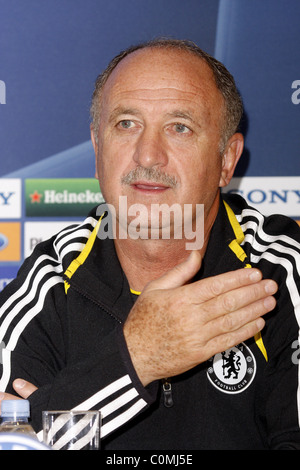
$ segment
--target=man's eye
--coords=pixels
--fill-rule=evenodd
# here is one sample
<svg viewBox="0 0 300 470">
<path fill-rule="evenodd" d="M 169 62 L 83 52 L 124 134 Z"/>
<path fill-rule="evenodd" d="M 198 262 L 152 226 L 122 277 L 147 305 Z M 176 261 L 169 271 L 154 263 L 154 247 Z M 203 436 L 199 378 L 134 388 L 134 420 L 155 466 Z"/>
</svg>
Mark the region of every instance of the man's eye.
<svg viewBox="0 0 300 470">
<path fill-rule="evenodd" d="M 124 129 L 128 129 L 132 127 L 133 127 L 133 122 L 130 120 L 122 120 L 121 122 L 120 120 L 119 126 Z"/>
<path fill-rule="evenodd" d="M 185 133 L 189 133 L 190 131 L 190 129 L 186 126 L 182 124 L 178 123 L 176 123 L 174 127 L 176 132 L 177 133 L 181 133 L 181 134 Z"/>
</svg>

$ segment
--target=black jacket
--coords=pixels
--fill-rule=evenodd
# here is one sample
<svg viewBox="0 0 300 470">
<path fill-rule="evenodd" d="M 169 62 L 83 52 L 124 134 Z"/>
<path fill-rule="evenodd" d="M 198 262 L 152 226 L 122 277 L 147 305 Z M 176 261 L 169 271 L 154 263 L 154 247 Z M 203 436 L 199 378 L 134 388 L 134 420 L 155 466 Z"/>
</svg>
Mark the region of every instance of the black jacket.
<svg viewBox="0 0 300 470">
<path fill-rule="evenodd" d="M 264 217 L 238 196 L 226 196 L 227 204 L 222 203 L 212 231 L 203 264 L 197 279 L 252 265 L 261 269 L 265 278 L 272 278 L 279 283 L 276 309 L 266 316 L 266 325 L 262 334 L 218 355 L 188 372 L 172 379 L 169 384 L 154 382 L 144 389 L 134 371 L 122 332 L 122 326 L 136 298 L 131 291 L 117 258 L 112 239 L 100 240 L 93 230 L 97 223 L 96 210 L 81 224 L 64 230 L 48 241 L 40 244 L 25 262 L 16 278 L 0 295 L 0 342 L 6 346 L 2 351 L 0 390 L 14 393 L 11 381 L 20 376 L 39 387 L 30 397 L 33 425 L 37 431 L 41 431 L 41 411 L 48 409 L 102 409 L 102 449 L 261 449 L 300 448 L 298 378 L 299 359 L 298 344 L 300 309 L 300 230 L 295 222 L 283 216 Z"/>
</svg>

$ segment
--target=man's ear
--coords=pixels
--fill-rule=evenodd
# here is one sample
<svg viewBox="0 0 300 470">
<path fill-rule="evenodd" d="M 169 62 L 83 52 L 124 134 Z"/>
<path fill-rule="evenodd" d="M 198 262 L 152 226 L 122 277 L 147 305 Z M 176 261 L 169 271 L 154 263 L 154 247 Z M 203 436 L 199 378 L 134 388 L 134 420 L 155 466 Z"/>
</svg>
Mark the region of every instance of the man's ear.
<svg viewBox="0 0 300 470">
<path fill-rule="evenodd" d="M 98 167 L 97 163 L 98 147 L 98 139 L 95 133 L 94 127 L 92 123 L 90 127 L 91 139 L 95 154 L 95 178 L 99 179 L 98 178 Z"/>
<path fill-rule="evenodd" d="M 243 135 L 239 133 L 235 133 L 228 141 L 226 145 L 225 150 L 222 156 L 222 168 L 220 180 L 219 187 L 224 187 L 228 185 L 234 173 L 237 164 L 242 154 L 244 146 L 244 139 Z"/>
</svg>

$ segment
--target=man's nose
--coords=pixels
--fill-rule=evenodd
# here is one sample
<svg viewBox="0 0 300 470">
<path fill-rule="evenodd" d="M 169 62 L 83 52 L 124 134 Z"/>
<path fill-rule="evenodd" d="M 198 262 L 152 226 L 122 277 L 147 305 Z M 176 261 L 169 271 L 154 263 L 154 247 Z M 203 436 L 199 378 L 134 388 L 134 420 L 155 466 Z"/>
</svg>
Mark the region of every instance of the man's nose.
<svg viewBox="0 0 300 470">
<path fill-rule="evenodd" d="M 165 166 L 168 161 L 167 144 L 164 138 L 159 131 L 157 131 L 150 129 L 144 129 L 137 142 L 133 158 L 136 163 L 143 167 L 147 168 L 151 168 L 157 166 Z"/>
</svg>

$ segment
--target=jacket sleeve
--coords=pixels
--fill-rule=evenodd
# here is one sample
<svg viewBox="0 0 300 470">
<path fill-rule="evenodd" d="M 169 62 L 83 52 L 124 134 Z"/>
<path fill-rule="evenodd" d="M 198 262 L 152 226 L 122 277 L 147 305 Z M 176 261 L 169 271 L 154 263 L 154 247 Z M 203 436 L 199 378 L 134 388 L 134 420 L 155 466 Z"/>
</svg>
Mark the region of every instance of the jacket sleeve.
<svg viewBox="0 0 300 470">
<path fill-rule="evenodd" d="M 249 210 L 246 214 L 248 218 L 245 225 L 247 229 L 245 239 L 251 248 L 250 260 L 252 265 L 262 270 L 264 277 L 274 279 L 278 285 L 278 291 L 276 295 L 277 304 L 275 309 L 265 317 L 266 325 L 262 332 L 262 336 L 267 354 L 267 360 L 264 371 L 264 377 L 257 394 L 257 403 L 263 434 L 267 436 L 267 446 L 272 449 L 300 449 L 300 429 L 299 362 L 300 286 L 300 231 L 298 225 L 293 221 L 283 216 L 272 216 L 265 219 L 255 211 Z"/>
<path fill-rule="evenodd" d="M 271 449 L 295 449 L 300 450 L 300 415 L 299 382 L 299 310 L 300 304 L 296 305 L 293 301 L 299 294 L 298 288 L 294 290 L 294 295 L 289 292 L 289 284 L 293 283 L 292 278 L 296 276 L 298 287 L 300 280 L 298 274 L 290 272 L 287 277 L 281 276 L 281 282 L 278 278 L 277 307 L 267 321 L 264 339 L 268 356 L 268 361 L 266 365 L 260 399 L 264 398 L 265 410 L 264 409 L 265 422 L 268 438 L 268 444 Z M 282 271 L 282 266 L 278 265 L 278 271 Z"/>
<path fill-rule="evenodd" d="M 285 295 L 286 287 L 281 285 L 277 296 L 278 306 L 267 321 L 263 338 L 268 357 L 260 390 L 257 395 L 258 403 L 261 413 L 261 420 L 267 436 L 268 445 L 269 449 L 295 449 L 300 450 L 299 405 L 300 407 L 299 396 L 299 326 L 295 318 L 295 313 L 289 297 Z"/>
<path fill-rule="evenodd" d="M 100 338 L 97 353 L 84 356 L 82 360 L 68 361 L 68 318 L 66 314 L 67 304 L 63 281 L 63 271 L 61 261 L 42 245 L 34 253 L 24 264 L 17 277 L 0 295 L 0 327 L 2 350 L 2 360 L 0 366 L 0 390 L 15 394 L 12 385 L 13 379 L 22 378 L 29 381 L 39 388 L 30 396 L 32 424 L 41 438 L 42 418 L 42 411 L 54 409 L 100 409 L 102 417 L 102 437 L 106 436 L 136 415 L 155 399 L 155 390 L 145 389 L 139 381 L 132 366 L 123 335 L 121 326 L 117 325 L 107 334 Z"/>
</svg>

